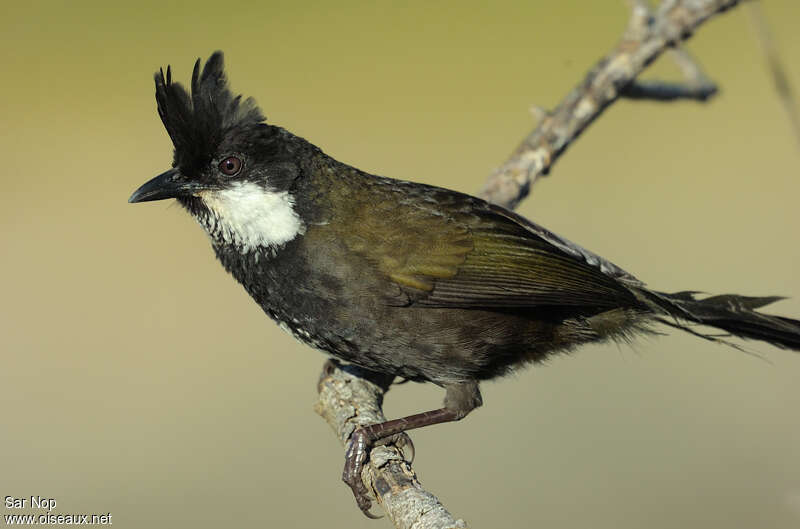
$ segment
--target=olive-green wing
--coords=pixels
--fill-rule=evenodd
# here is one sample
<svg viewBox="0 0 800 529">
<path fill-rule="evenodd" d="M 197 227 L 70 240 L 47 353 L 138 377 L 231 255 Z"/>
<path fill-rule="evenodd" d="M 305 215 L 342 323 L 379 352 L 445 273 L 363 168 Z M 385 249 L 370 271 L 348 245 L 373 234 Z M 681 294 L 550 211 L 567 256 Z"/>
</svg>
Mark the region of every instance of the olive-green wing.
<svg viewBox="0 0 800 529">
<path fill-rule="evenodd" d="M 621 304 L 635 303 L 632 293 L 620 282 L 635 279 L 610 263 L 508 211 L 464 195 L 434 188 L 426 189 L 424 196 L 392 193 L 391 198 L 370 203 L 358 215 L 357 229 L 347 237 L 350 250 L 363 256 L 404 293 L 405 301 L 419 306 L 468 308 L 562 306 L 617 307 Z"/>
<path fill-rule="evenodd" d="M 454 278 L 470 253 L 474 250 L 473 235 L 467 225 L 418 204 L 399 193 L 391 191 L 383 194 L 375 194 L 375 200 L 363 204 L 349 212 L 347 233 L 340 233 L 339 238 L 351 252 L 362 256 L 390 281 L 401 287 L 403 292 L 413 300 L 421 299 L 431 294 L 439 282 Z"/>
</svg>

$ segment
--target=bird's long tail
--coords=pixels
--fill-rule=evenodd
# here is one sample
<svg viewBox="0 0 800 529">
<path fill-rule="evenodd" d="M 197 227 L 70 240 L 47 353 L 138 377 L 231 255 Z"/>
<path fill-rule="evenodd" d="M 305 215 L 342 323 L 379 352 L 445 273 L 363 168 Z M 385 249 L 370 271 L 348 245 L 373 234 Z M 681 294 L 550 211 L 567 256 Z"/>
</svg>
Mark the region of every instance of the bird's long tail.
<svg viewBox="0 0 800 529">
<path fill-rule="evenodd" d="M 714 341 L 724 341 L 717 336 L 699 333 L 691 328 L 692 323 L 706 325 L 720 329 L 740 338 L 761 340 L 779 347 L 800 351 L 800 320 L 779 316 L 765 314 L 754 310 L 784 298 L 779 296 L 761 297 L 750 297 L 731 294 L 721 295 L 698 299 L 695 292 L 666 293 L 647 291 L 645 294 L 649 301 L 658 307 L 657 313 L 665 313 L 675 319 L 659 316 L 655 317 L 658 321 Z"/>
</svg>

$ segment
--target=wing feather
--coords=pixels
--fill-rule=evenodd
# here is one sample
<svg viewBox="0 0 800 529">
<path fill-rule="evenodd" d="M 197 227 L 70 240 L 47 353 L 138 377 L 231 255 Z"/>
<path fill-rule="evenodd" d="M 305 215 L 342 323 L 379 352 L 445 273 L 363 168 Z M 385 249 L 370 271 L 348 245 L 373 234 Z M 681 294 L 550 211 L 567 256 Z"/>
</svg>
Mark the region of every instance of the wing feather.
<svg viewBox="0 0 800 529">
<path fill-rule="evenodd" d="M 451 191 L 414 184 L 399 186 L 384 186 L 382 197 L 352 211 L 356 218 L 347 223 L 357 228 L 346 236 L 350 250 L 362 256 L 404 293 L 404 302 L 426 307 L 502 308 L 552 306 L 608 308 L 638 305 L 637 300 L 625 284 L 639 284 L 635 278 L 617 266 L 513 213 L 475 198 Z"/>
</svg>

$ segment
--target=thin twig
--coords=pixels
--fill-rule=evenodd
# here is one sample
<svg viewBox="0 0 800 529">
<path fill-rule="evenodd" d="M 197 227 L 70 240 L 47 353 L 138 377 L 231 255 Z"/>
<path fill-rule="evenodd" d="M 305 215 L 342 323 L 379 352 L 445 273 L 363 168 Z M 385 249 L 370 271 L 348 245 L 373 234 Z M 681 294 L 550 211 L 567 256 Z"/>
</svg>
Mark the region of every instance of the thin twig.
<svg viewBox="0 0 800 529">
<path fill-rule="evenodd" d="M 736 5 L 739 0 L 665 0 L 654 15 L 643 0 L 633 0 L 633 13 L 621 43 L 590 70 L 583 82 L 569 94 L 551 114 L 536 107 L 535 113 L 540 122 L 506 163 L 490 175 L 480 196 L 513 209 L 527 194 L 532 182 L 547 171 L 575 138 L 609 105 L 618 99 L 644 69 L 665 50 L 675 47 L 711 16 Z M 410 464 L 404 460 L 401 448 L 391 443 L 373 449 L 361 477 L 397 529 L 445 529 L 466 527 L 462 520 L 456 520 L 441 504 L 436 497 L 422 488 Z M 382 410 L 383 397 L 393 378 L 330 362 L 323 369 L 319 384 L 320 398 L 314 408 L 329 424 L 344 446 L 357 426 L 378 423 L 385 420 Z M 707 79 L 695 63 L 696 74 L 689 72 L 690 57 L 679 52 L 678 61 L 688 59 L 686 69 L 682 68 L 689 84 L 698 79 Z"/>
<path fill-rule="evenodd" d="M 686 81 L 693 85 L 713 85 L 715 84 L 702 69 L 698 63 L 684 47 L 676 47 L 669 50 L 669 54 L 681 71 Z"/>
<path fill-rule="evenodd" d="M 773 79 L 776 91 L 784 107 L 787 116 L 793 129 L 796 139 L 800 145 L 800 111 L 795 93 L 784 68 L 774 39 L 760 1 L 754 0 L 748 3 L 748 11 L 750 20 L 766 58 L 768 67 Z"/>
<path fill-rule="evenodd" d="M 705 85 L 699 85 L 695 86 L 687 83 L 675 83 L 660 81 L 637 81 L 632 83 L 625 89 L 624 96 L 629 99 L 644 99 L 658 101 L 670 101 L 681 99 L 693 100 L 704 102 L 717 93 L 718 90 L 715 84 Z"/>
<path fill-rule="evenodd" d="M 646 99 L 658 101 L 670 101 L 678 99 L 685 99 L 705 102 L 718 92 L 718 87 L 705 73 L 700 66 L 685 49 L 677 45 L 667 50 L 670 56 L 679 68 L 686 82 L 681 83 L 662 81 L 642 81 L 634 80 L 623 89 L 621 95 L 629 99 Z M 632 10 L 632 15 L 623 38 L 629 41 L 641 41 L 647 37 L 655 18 L 649 3 L 645 0 L 628 0 Z"/>
</svg>

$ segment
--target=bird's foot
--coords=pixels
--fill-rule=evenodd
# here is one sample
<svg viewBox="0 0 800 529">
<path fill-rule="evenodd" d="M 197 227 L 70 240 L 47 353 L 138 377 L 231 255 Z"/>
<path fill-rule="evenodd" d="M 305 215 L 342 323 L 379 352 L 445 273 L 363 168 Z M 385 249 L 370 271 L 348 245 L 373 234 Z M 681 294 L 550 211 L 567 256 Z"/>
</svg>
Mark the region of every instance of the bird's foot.
<svg viewBox="0 0 800 529">
<path fill-rule="evenodd" d="M 358 506 L 365 515 L 369 518 L 376 519 L 380 517 L 372 514 L 370 511 L 372 503 L 369 492 L 364 484 L 361 476 L 364 464 L 368 458 L 368 454 L 374 442 L 364 428 L 357 428 L 350 437 L 345 455 L 345 463 L 342 476 L 342 480 L 351 488 Z"/>
<path fill-rule="evenodd" d="M 368 459 L 370 450 L 375 446 L 380 446 L 388 444 L 396 444 L 405 458 L 405 448 L 410 449 L 412 463 L 415 456 L 415 450 L 414 445 L 409 436 L 404 432 L 378 439 L 374 439 L 368 428 L 357 428 L 352 434 L 347 446 L 342 479 L 351 489 L 358 506 L 368 518 L 376 519 L 381 517 L 371 513 L 372 500 L 370 493 L 365 485 L 361 476 L 364 465 Z"/>
</svg>

